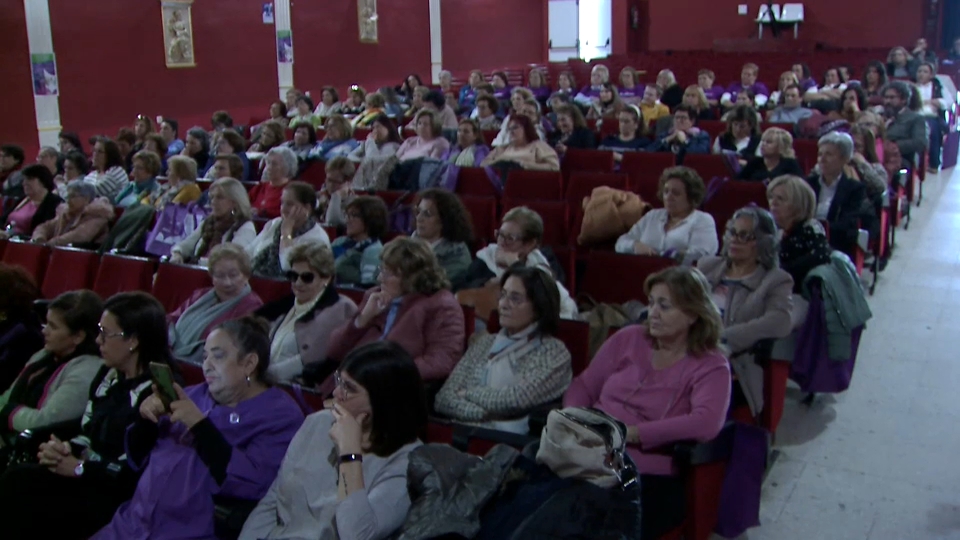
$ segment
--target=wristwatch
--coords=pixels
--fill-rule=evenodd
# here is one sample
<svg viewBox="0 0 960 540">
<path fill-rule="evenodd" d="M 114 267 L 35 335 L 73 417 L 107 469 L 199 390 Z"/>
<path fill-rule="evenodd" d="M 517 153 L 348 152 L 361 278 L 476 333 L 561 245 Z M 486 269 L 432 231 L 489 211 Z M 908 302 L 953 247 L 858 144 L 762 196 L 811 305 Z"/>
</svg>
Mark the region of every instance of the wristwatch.
<svg viewBox="0 0 960 540">
<path fill-rule="evenodd" d="M 80 460 L 74 470 L 74 474 L 77 478 L 78 477 L 82 476 L 84 472 L 84 461 Z"/>
</svg>

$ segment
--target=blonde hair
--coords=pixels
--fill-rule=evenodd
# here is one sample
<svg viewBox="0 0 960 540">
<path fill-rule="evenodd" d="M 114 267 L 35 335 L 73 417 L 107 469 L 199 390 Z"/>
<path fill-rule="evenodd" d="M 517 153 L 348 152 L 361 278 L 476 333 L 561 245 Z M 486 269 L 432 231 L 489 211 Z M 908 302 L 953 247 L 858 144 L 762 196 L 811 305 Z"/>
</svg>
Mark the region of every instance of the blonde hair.
<svg viewBox="0 0 960 540">
<path fill-rule="evenodd" d="M 788 203 L 796 209 L 797 213 L 797 222 L 805 222 L 814 219 L 816 208 L 816 196 L 813 190 L 805 180 L 797 176 L 789 175 L 784 175 L 773 179 L 767 186 L 767 195 L 768 199 L 772 196 L 772 192 L 777 188 L 783 186 L 786 191 Z"/>
<path fill-rule="evenodd" d="M 769 134 L 776 141 L 781 158 L 795 158 L 796 154 L 793 148 L 793 136 L 787 131 L 778 127 L 771 127 L 764 131 L 763 137 L 765 137 Z"/>
<path fill-rule="evenodd" d="M 609 68 L 602 64 L 596 64 L 591 70 L 591 75 L 595 72 L 601 76 L 602 80 L 601 82 L 609 82 Z"/>
<path fill-rule="evenodd" d="M 669 69 L 662 69 L 658 74 L 658 78 L 662 76 L 666 77 L 669 81 L 668 87 L 669 86 L 675 85 L 677 82 L 675 74 Z"/>
<path fill-rule="evenodd" d="M 156 153 L 149 150 L 142 150 L 133 155 L 133 161 L 139 161 L 147 170 L 151 176 L 157 176 L 161 170 L 161 157 Z"/>
<path fill-rule="evenodd" d="M 220 178 L 213 183 L 209 189 L 211 192 L 215 189 L 222 190 L 224 195 L 235 204 L 235 211 L 239 221 L 248 221 L 252 219 L 252 212 L 250 200 L 246 189 L 241 182 L 233 178 Z"/>
<path fill-rule="evenodd" d="M 636 86 L 640 84 L 640 80 L 639 74 L 637 70 L 631 66 L 627 66 L 622 68 L 619 75 L 619 80 L 620 84 L 624 84 L 623 78 L 625 74 L 630 74 L 632 77 L 634 85 Z"/>
<path fill-rule="evenodd" d="M 214 269 L 218 263 L 227 260 L 231 260 L 236 261 L 242 274 L 248 278 L 252 275 L 251 261 L 249 255 L 243 248 L 236 244 L 229 242 L 225 242 L 217 245 L 210 249 L 208 256 L 208 272 L 212 275 Z"/>
<path fill-rule="evenodd" d="M 431 247 L 422 239 L 407 237 L 398 237 L 386 244 L 381 254 L 382 266 L 400 275 L 401 281 L 401 289 L 406 293 L 414 292 L 430 296 L 441 290 L 450 289 L 451 285 L 442 266 L 437 259 Z"/>
<path fill-rule="evenodd" d="M 328 117 L 326 121 L 325 126 L 328 136 L 331 127 L 337 128 L 340 132 L 341 137 L 345 140 L 350 139 L 353 135 L 353 128 L 350 122 L 341 114 L 333 114 Z"/>
<path fill-rule="evenodd" d="M 685 89 L 684 94 L 688 92 L 696 92 L 698 96 L 698 109 L 702 111 L 709 108 L 709 103 L 703 90 L 699 85 L 695 84 L 689 86 Z"/>
<path fill-rule="evenodd" d="M 197 178 L 197 162 L 192 158 L 181 155 L 176 155 L 168 158 L 168 176 L 173 173 L 178 177 L 180 181 L 195 182 Z"/>
<path fill-rule="evenodd" d="M 698 356 L 718 348 L 723 322 L 718 308 L 712 299 L 708 280 L 699 269 L 683 266 L 674 266 L 648 276 L 644 284 L 645 295 L 649 295 L 654 286 L 662 284 L 667 287 L 674 307 L 695 319 L 689 329 L 687 337 L 687 349 L 690 354 Z M 655 347 L 659 348 L 658 340 L 654 338 Z M 649 332 L 649 320 L 644 323 Z"/>
<path fill-rule="evenodd" d="M 799 80 L 796 75 L 793 71 L 786 71 L 780 74 L 780 78 L 778 81 L 778 86 L 781 93 L 788 87 L 791 85 L 799 85 Z M 782 81 L 785 75 L 791 78 L 791 82 L 786 85 L 782 85 Z"/>
</svg>

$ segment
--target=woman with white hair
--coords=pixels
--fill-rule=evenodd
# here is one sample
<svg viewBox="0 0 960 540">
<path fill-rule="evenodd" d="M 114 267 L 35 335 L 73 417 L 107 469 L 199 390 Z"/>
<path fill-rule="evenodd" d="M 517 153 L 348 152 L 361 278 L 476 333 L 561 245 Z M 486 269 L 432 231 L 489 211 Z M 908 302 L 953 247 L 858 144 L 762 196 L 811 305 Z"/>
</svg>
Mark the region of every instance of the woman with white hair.
<svg viewBox="0 0 960 540">
<path fill-rule="evenodd" d="M 97 188 L 93 185 L 76 179 L 68 185 L 66 201 L 56 208 L 56 217 L 37 226 L 32 233 L 31 241 L 56 246 L 76 244 L 98 244 L 105 239 L 109 230 L 109 221 L 115 217 L 113 207 L 106 198 L 97 198 Z"/>
<path fill-rule="evenodd" d="M 656 86 L 661 90 L 660 102 L 668 107 L 672 110 L 683 102 L 684 89 L 678 84 L 675 74 L 669 69 L 663 69 L 658 74 L 656 82 Z"/>
<path fill-rule="evenodd" d="M 774 218 L 769 212 L 758 207 L 745 207 L 736 212 L 726 225 L 721 255 L 702 257 L 697 265 L 709 282 L 713 300 L 719 309 L 723 322 L 721 341 L 729 348 L 731 365 L 737 376 L 739 392 L 734 389 L 734 402 L 744 398 L 754 415 L 759 414 L 763 406 L 763 368 L 755 363 L 750 350 L 760 340 L 785 338 L 791 331 L 791 295 L 794 281 L 788 272 L 778 268 L 779 231 Z"/>
<path fill-rule="evenodd" d="M 798 176 L 781 176 L 774 179 L 767 187 L 768 204 L 772 215 L 780 231 L 779 267 L 791 274 L 794 284 L 794 292 L 799 294 L 804 279 L 810 270 L 829 261 L 831 249 L 828 244 L 824 227 L 815 219 L 816 203 L 816 195 L 808 183 Z"/>
<path fill-rule="evenodd" d="M 819 139 L 818 164 L 820 173 L 811 175 L 807 180 L 814 192 L 817 200 L 815 215 L 816 219 L 827 222 L 830 230 L 829 240 L 832 247 L 841 251 L 854 258 L 861 218 L 872 217 L 866 212 L 870 207 L 864 184 L 850 178 L 845 171 L 853 156 L 854 144 L 849 134 L 837 132 L 832 132 Z"/>
<path fill-rule="evenodd" d="M 257 217 L 276 218 L 281 214 L 280 203 L 281 196 L 284 188 L 298 173 L 298 158 L 291 148 L 283 146 L 271 148 L 264 158 L 265 164 L 260 183 L 251 190 L 249 194 L 254 213 Z"/>
</svg>

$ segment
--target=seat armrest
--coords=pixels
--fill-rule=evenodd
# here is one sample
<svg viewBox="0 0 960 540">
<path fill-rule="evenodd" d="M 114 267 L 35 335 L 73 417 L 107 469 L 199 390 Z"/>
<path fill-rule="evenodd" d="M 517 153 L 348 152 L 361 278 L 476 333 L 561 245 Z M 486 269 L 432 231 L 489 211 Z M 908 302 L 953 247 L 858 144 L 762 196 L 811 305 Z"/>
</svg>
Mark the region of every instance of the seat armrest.
<svg viewBox="0 0 960 540">
<path fill-rule="evenodd" d="M 718 435 L 713 439 L 707 442 L 687 441 L 680 441 L 647 451 L 651 453 L 671 456 L 677 468 L 684 470 L 693 466 L 727 460 L 731 455 L 734 432 L 734 420 L 726 422 Z"/>
<path fill-rule="evenodd" d="M 528 420 L 529 436 L 539 438 L 546 424 L 549 413 L 553 410 L 562 409 L 562 400 L 559 399 L 537 406 L 529 412 Z"/>
</svg>

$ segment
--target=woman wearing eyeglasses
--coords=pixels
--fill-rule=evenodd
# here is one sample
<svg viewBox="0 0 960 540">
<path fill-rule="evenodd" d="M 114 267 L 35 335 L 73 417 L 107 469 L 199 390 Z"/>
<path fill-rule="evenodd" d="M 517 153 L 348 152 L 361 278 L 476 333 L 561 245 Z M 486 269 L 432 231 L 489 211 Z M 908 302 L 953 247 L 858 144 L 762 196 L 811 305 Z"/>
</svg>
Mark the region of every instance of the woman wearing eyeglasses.
<svg viewBox="0 0 960 540">
<path fill-rule="evenodd" d="M 252 312 L 263 305 L 262 299 L 250 288 L 249 279 L 251 274 L 250 259 L 242 247 L 231 243 L 222 243 L 211 249 L 207 265 L 213 287 L 198 289 L 181 305 L 174 311 L 168 314 L 170 345 L 175 358 L 198 364 L 202 363 L 203 345 L 207 337 L 216 326 L 228 320 L 239 318 Z"/>
<path fill-rule="evenodd" d="M 116 294 L 104 303 L 97 340 L 103 364 L 90 385 L 86 409 L 71 440 L 63 432 L 40 435 L 46 441 L 39 445 L 38 462 L 12 466 L 0 478 L 0 506 L 7 515 L 18 517 L 4 524 L 4 538 L 32 538 L 39 531 L 56 538 L 86 538 L 110 522 L 119 506 L 133 496 L 140 473 L 127 459 L 126 435 L 128 427 L 140 418 L 139 407 L 152 393 L 149 365 L 154 362 L 168 365 L 175 371 L 168 346 L 166 320 L 163 306 L 149 294 L 140 291 Z M 50 507 L 57 508 L 56 519 L 51 519 Z"/>
<path fill-rule="evenodd" d="M 287 258 L 292 247 L 311 242 L 318 242 L 329 246 L 330 240 L 326 232 L 314 219 L 313 214 L 316 204 L 316 193 L 311 185 L 301 181 L 292 181 L 284 187 L 281 197 L 281 216 L 266 223 L 258 236 L 246 249 L 251 258 L 254 275 L 273 278 L 280 278 L 291 267 Z"/>
<path fill-rule="evenodd" d="M 335 239 L 331 246 L 335 260 L 337 282 L 341 284 L 368 287 L 375 285 L 379 268 L 380 255 L 383 249 L 382 238 L 387 231 L 388 219 L 388 210 L 383 200 L 375 196 L 359 196 L 346 205 L 345 215 L 346 219 L 344 235 Z"/>
<path fill-rule="evenodd" d="M 332 410 L 324 410 L 308 416 L 288 448 L 276 480 L 247 520 L 239 538 L 245 540 L 302 538 L 330 538 L 379 540 L 387 537 L 402 525 L 410 508 L 410 498 L 407 488 L 407 470 L 410 452 L 421 445 L 417 435 L 427 424 L 427 409 L 423 383 L 412 357 L 394 342 L 382 341 L 358 348 L 347 355 L 335 377 L 337 383 Z"/>
<path fill-rule="evenodd" d="M 790 334 L 793 280 L 789 273 L 779 268 L 779 231 L 772 215 L 766 210 L 756 207 L 746 207 L 737 211 L 727 223 L 721 255 L 702 257 L 696 266 L 708 279 L 714 302 L 720 310 L 723 326 L 720 336 L 730 351 L 731 365 L 737 377 L 739 391 L 734 390 L 734 404 L 745 401 L 755 416 L 763 409 L 763 368 L 755 363 L 750 350 L 759 340 L 783 338 Z"/>
<path fill-rule="evenodd" d="M 419 192 L 415 206 L 416 228 L 411 237 L 424 240 L 432 250 L 451 283 L 458 284 L 462 282 L 471 263 L 471 252 L 468 245 L 473 239 L 471 216 L 457 195 L 447 190 L 439 188 L 431 188 Z"/>
<path fill-rule="evenodd" d="M 356 314 L 358 308 L 352 300 L 338 294 L 333 282 L 335 271 L 334 257 L 328 245 L 317 243 L 297 245 L 289 254 L 290 268 L 285 275 L 291 283 L 292 295 L 264 306 L 257 311 L 258 315 L 272 321 L 270 333 L 270 365 L 267 373 L 272 381 L 287 382 L 300 376 L 305 366 L 322 361 L 326 358 L 331 333 Z"/>
</svg>

